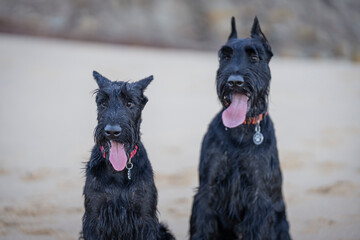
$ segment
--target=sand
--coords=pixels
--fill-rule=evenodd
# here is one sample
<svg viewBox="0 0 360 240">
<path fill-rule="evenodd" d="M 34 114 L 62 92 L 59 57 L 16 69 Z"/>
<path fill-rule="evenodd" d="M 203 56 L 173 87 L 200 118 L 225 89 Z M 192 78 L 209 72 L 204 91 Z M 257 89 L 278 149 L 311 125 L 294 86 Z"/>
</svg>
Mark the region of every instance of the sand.
<svg viewBox="0 0 360 240">
<path fill-rule="evenodd" d="M 209 123 L 220 107 L 215 93 L 216 52 L 204 52 L 158 49 L 42 39 L 0 34 L 0 151 L 0 239 L 77 239 L 83 212 L 82 188 L 84 184 L 84 163 L 88 160 L 93 143 L 93 132 L 96 122 L 95 98 L 91 92 L 97 87 L 91 73 L 96 70 L 113 80 L 137 80 L 153 74 L 155 79 L 146 91 L 149 101 L 143 113 L 142 138 L 155 172 L 159 196 L 160 219 L 168 223 L 178 239 L 186 239 L 192 199 L 197 183 L 197 170 L 201 140 Z M 274 120 L 284 181 L 283 187 L 293 239 L 344 239 L 355 240 L 360 238 L 360 65 L 338 60 L 284 59 L 275 57 L 271 63 L 272 79 L 269 113 Z"/>
</svg>

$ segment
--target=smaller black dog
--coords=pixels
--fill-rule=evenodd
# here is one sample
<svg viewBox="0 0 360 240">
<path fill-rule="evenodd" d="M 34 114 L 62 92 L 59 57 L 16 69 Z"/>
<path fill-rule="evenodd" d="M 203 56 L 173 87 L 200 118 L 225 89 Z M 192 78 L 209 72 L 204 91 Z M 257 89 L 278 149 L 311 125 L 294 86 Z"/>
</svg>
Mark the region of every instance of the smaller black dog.
<svg viewBox="0 0 360 240">
<path fill-rule="evenodd" d="M 131 240 L 173 240 L 174 238 L 165 225 L 159 223 L 157 215 L 157 190 L 154 183 L 153 171 L 144 147 L 140 140 L 140 133 L 141 113 L 148 100 L 143 94 L 144 90 L 153 79 L 152 76 L 133 83 L 117 81 L 111 81 L 94 71 L 93 75 L 99 87 L 96 93 L 96 100 L 98 112 L 98 124 L 95 130 L 95 145 L 92 151 L 91 157 L 86 167 L 86 181 L 84 189 L 85 209 L 81 238 L 88 240 Z"/>
<path fill-rule="evenodd" d="M 273 55 L 270 45 L 261 29 L 257 18 L 254 19 L 250 38 L 238 39 L 234 19 L 232 17 L 232 30 L 227 42 L 219 51 L 219 67 L 217 73 L 217 92 L 223 108 L 213 119 L 203 140 L 199 168 L 199 175 L 200 185 L 194 199 L 190 224 L 190 240 L 240 240 L 290 240 L 289 225 L 286 218 L 285 204 L 282 194 L 282 178 L 278 156 L 275 133 L 272 120 L 268 114 L 268 96 L 271 76 L 268 64 Z"/>
</svg>

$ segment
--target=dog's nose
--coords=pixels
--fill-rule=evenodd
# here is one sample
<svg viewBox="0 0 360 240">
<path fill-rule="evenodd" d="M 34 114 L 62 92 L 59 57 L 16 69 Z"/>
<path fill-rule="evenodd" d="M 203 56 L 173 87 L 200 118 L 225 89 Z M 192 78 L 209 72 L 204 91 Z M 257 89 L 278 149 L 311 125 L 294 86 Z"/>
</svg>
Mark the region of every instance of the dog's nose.
<svg viewBox="0 0 360 240">
<path fill-rule="evenodd" d="M 106 136 L 111 138 L 118 137 L 120 136 L 121 132 L 122 129 L 121 129 L 120 125 L 116 124 L 117 125 L 113 125 L 107 124 L 104 129 L 105 133 Z"/>
<path fill-rule="evenodd" d="M 245 82 L 243 77 L 240 75 L 232 75 L 228 78 L 227 83 L 227 85 L 231 88 L 238 87 L 242 87 L 242 86 L 244 83 Z"/>
</svg>

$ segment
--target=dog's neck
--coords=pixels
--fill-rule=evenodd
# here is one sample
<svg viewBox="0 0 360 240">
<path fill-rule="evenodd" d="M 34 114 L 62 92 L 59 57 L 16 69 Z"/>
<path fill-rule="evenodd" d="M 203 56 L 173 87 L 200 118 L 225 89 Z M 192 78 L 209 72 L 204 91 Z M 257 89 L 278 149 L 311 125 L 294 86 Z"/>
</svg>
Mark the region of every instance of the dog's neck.
<svg viewBox="0 0 360 240">
<path fill-rule="evenodd" d="M 230 128 L 224 127 L 225 132 L 228 132 L 225 135 L 231 139 L 232 139 L 234 145 L 251 143 L 252 146 L 254 144 L 253 139 L 253 138 L 259 123 L 259 126 L 261 130 L 261 132 L 265 134 L 263 130 L 265 130 L 268 123 L 267 122 L 268 114 L 269 113 L 265 112 L 254 117 L 250 117 L 246 118 L 245 122 L 239 126 L 235 128 Z M 268 136 L 264 135 L 265 139 Z M 223 126 L 223 124 L 221 121 L 221 125 Z"/>
<path fill-rule="evenodd" d="M 138 147 L 136 144 L 133 150 L 130 154 L 129 158 L 132 159 L 135 155 L 137 153 Z M 106 152 L 104 146 L 100 146 L 100 148 L 103 158 L 106 159 Z"/>
<path fill-rule="evenodd" d="M 246 125 L 254 125 L 260 122 L 266 117 L 268 113 L 266 112 L 264 113 L 262 113 L 255 117 L 250 117 L 245 120 L 243 124 Z"/>
</svg>

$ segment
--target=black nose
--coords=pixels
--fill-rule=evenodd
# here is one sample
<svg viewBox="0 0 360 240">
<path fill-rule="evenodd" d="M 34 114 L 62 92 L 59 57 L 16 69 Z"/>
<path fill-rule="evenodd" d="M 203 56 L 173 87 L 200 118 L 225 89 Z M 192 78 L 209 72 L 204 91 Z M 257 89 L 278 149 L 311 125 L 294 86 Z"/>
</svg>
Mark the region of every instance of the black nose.
<svg viewBox="0 0 360 240">
<path fill-rule="evenodd" d="M 242 87 L 243 83 L 244 85 L 244 80 L 242 76 L 240 75 L 232 75 L 228 78 L 227 83 L 227 85 L 231 88 Z"/>
<path fill-rule="evenodd" d="M 105 133 L 106 136 L 110 138 L 112 138 L 119 137 L 121 133 L 121 129 L 120 125 L 116 124 L 117 125 L 113 125 L 107 124 L 104 129 Z"/>
</svg>

